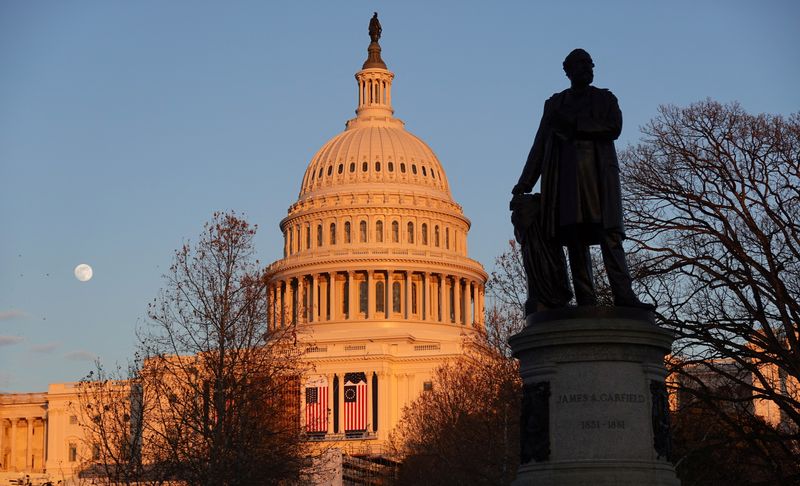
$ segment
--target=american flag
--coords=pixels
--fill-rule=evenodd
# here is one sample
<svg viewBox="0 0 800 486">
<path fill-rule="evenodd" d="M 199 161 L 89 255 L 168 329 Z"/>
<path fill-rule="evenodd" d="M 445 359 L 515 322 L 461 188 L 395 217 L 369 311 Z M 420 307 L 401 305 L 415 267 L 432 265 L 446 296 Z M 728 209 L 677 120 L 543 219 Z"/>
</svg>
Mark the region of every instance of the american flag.
<svg viewBox="0 0 800 486">
<path fill-rule="evenodd" d="M 349 373 L 345 374 L 344 387 L 344 404 L 345 432 L 352 431 L 362 431 L 367 429 L 367 390 L 366 373 Z"/>
<path fill-rule="evenodd" d="M 306 432 L 327 432 L 328 412 L 328 389 L 327 382 L 323 376 L 318 378 L 309 380 L 306 384 L 305 405 Z"/>
</svg>

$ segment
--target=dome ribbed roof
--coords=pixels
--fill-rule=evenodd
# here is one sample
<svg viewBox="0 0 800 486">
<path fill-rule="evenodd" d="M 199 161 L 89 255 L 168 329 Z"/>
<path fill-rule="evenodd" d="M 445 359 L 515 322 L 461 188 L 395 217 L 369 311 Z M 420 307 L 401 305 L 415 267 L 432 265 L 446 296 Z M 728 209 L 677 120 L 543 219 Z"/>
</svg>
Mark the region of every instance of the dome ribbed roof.
<svg viewBox="0 0 800 486">
<path fill-rule="evenodd" d="M 371 190 L 378 189 L 380 184 L 394 185 L 394 189 L 408 189 L 414 192 L 436 192 L 438 196 L 448 200 L 452 199 L 446 177 L 439 161 L 429 146 L 420 139 L 403 128 L 401 123 L 381 123 L 377 121 L 350 128 L 327 142 L 312 159 L 306 171 L 300 193 L 300 199 L 318 194 L 336 192 L 346 186 L 369 184 Z M 347 187 L 348 192 L 354 188 Z"/>
</svg>

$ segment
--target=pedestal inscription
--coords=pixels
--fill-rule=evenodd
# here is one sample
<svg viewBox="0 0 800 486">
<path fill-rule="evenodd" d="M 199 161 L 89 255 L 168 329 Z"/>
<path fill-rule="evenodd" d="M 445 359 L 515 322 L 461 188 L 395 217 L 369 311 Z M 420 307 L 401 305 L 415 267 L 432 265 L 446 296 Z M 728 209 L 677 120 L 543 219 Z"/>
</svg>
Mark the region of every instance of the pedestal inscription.
<svg viewBox="0 0 800 486">
<path fill-rule="evenodd" d="M 553 460 L 572 459 L 607 459 L 623 456 L 628 458 L 647 459 L 652 455 L 648 453 L 638 453 L 627 450 L 640 436 L 648 434 L 650 413 L 648 390 L 641 368 L 638 364 L 626 362 L 595 362 L 590 366 L 578 361 L 578 363 L 564 363 L 559 367 L 558 378 L 553 384 L 553 406 L 552 410 L 553 424 Z"/>
</svg>

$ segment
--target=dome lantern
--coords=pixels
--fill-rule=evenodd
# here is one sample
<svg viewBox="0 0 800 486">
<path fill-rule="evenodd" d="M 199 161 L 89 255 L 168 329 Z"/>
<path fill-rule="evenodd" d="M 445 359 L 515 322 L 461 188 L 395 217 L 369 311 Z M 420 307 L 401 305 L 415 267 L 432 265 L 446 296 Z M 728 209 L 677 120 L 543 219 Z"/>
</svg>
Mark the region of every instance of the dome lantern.
<svg viewBox="0 0 800 486">
<path fill-rule="evenodd" d="M 355 76 L 358 88 L 358 106 L 356 110 L 357 118 L 348 122 L 346 127 L 350 128 L 362 124 L 361 122 L 370 120 L 396 123 L 400 121 L 392 118 L 394 111 L 391 106 L 391 86 L 394 75 L 387 67 L 381 56 L 381 48 L 379 44 L 382 28 L 375 12 L 369 23 L 369 33 L 371 40 L 368 50 L 367 60 L 363 63 L 361 71 L 357 72 Z"/>
</svg>

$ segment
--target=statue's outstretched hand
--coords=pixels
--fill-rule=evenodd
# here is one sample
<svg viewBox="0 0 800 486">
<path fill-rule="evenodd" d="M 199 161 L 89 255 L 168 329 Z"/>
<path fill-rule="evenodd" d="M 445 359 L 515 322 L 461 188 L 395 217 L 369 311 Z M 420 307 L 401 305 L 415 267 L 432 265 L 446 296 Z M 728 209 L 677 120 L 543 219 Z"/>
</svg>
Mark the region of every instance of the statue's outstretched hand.
<svg viewBox="0 0 800 486">
<path fill-rule="evenodd" d="M 521 183 L 517 183 L 514 187 L 511 192 L 512 192 L 512 195 L 517 195 L 526 193 L 531 191 L 533 187 L 529 187 L 528 185 Z"/>
</svg>

